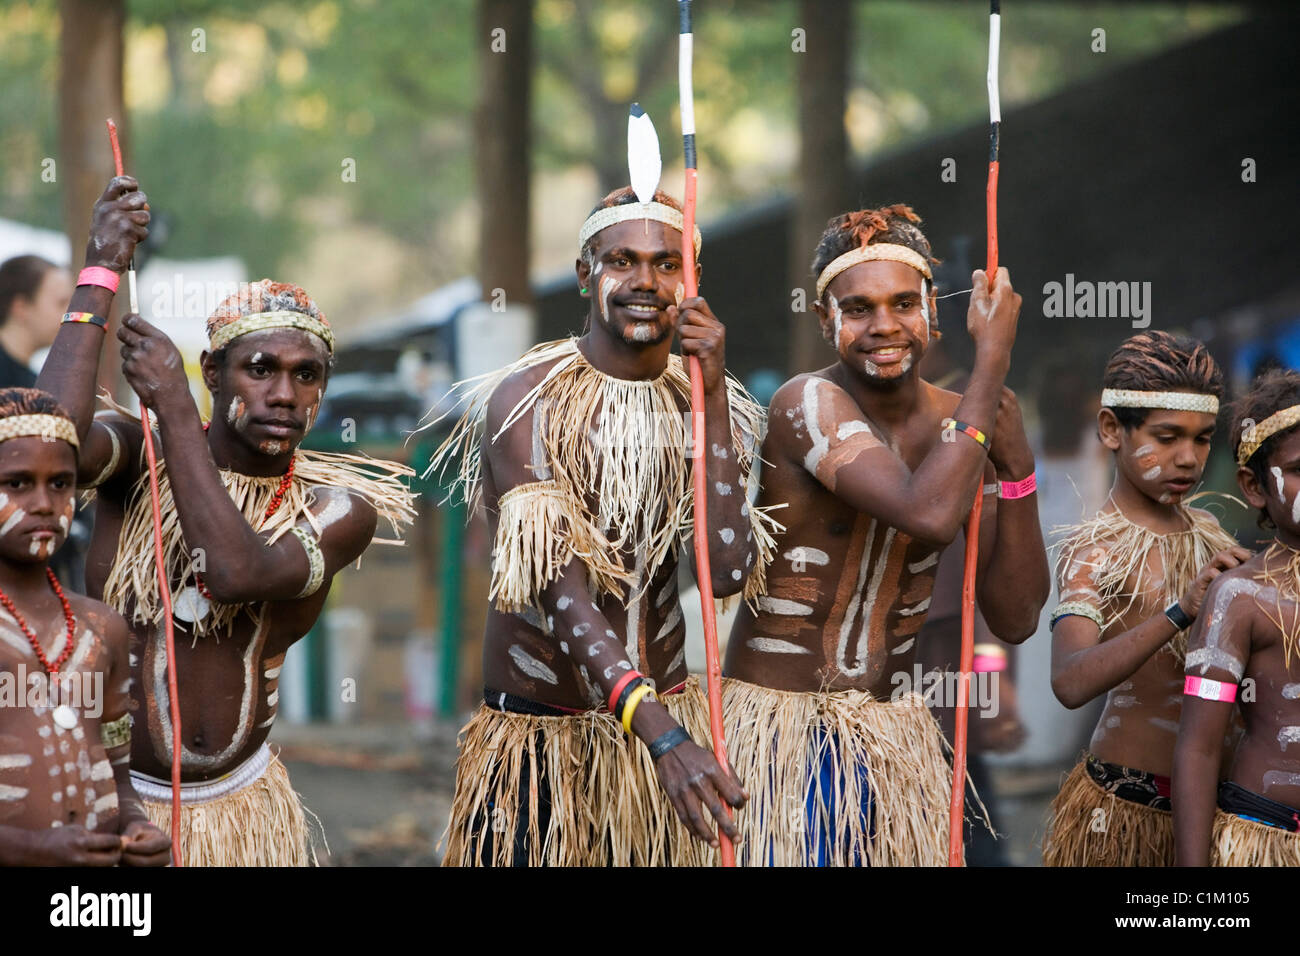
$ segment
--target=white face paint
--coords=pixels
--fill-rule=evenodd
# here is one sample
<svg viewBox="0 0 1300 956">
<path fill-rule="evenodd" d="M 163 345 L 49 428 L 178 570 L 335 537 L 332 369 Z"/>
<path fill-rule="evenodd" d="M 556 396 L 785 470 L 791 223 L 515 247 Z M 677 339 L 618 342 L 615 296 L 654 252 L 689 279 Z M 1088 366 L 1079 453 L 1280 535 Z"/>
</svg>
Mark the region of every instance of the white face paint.
<svg viewBox="0 0 1300 956">
<path fill-rule="evenodd" d="M 681 304 L 685 297 L 685 288 L 683 283 L 678 283 L 674 289 L 674 294 L 675 304 L 680 307 Z"/>
<path fill-rule="evenodd" d="M 1284 486 L 1284 479 L 1280 468 L 1276 466 L 1271 466 L 1270 471 L 1275 480 L 1277 497 L 1280 502 L 1285 503 L 1283 490 Z"/>
<path fill-rule="evenodd" d="M 599 289 L 599 310 L 601 318 L 605 323 L 609 323 L 609 309 L 608 300 L 613 291 L 618 288 L 619 283 L 610 276 L 601 277 Z"/>
<path fill-rule="evenodd" d="M 841 347 L 842 315 L 842 310 L 836 297 L 831 293 L 828 297 L 830 309 L 830 313 L 833 323 L 833 342 L 838 351 Z"/>
</svg>

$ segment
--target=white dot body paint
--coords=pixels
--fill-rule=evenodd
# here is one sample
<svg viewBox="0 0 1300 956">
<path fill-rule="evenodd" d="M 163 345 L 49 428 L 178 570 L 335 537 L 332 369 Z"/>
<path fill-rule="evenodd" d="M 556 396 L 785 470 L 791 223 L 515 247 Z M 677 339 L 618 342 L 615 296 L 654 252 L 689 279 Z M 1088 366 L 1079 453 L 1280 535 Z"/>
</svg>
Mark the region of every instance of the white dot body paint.
<svg viewBox="0 0 1300 956">
<path fill-rule="evenodd" d="M 572 603 L 572 599 L 567 596 L 562 596 L 556 600 L 556 606 L 557 610 L 562 611 L 566 610 Z"/>
<path fill-rule="evenodd" d="M 1290 683 L 1284 685 L 1281 691 L 1283 698 L 1290 700 L 1300 698 L 1300 683 Z"/>
<path fill-rule="evenodd" d="M 741 581 L 744 575 L 743 572 L 739 569 L 732 569 L 731 576 L 734 581 Z"/>
<path fill-rule="evenodd" d="M 711 444 L 711 450 L 713 455 L 721 460 L 728 460 L 728 452 L 726 448 L 715 443 Z"/>
<path fill-rule="evenodd" d="M 1276 493 L 1279 501 L 1285 503 L 1283 491 L 1284 483 L 1284 479 L 1280 468 L 1276 466 L 1271 466 L 1270 471 L 1274 478 L 1276 486 Z"/>
<path fill-rule="evenodd" d="M 730 484 L 722 482 L 717 482 L 715 485 L 715 489 L 720 496 L 729 496 L 733 490 Z"/>
<path fill-rule="evenodd" d="M 723 528 L 718 531 L 723 544 L 729 545 L 734 541 L 735 533 L 733 529 L 729 528 Z"/>
</svg>

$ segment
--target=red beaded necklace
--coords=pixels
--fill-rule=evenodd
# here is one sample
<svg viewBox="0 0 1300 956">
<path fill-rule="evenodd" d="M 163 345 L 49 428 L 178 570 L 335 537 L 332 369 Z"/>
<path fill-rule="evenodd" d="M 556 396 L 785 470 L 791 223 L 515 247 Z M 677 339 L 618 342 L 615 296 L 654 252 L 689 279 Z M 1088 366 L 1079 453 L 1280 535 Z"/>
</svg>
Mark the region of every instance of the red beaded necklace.
<svg viewBox="0 0 1300 956">
<path fill-rule="evenodd" d="M 290 463 L 287 471 L 276 490 L 262 520 L 262 525 L 276 512 L 282 503 L 284 496 L 293 480 L 295 467 L 295 458 L 291 457 Z M 198 591 L 206 598 L 212 601 L 212 596 L 203 583 L 200 576 L 196 571 L 195 578 Z M 210 428 L 210 423 L 204 423 L 203 427 L 205 432 Z"/>
<path fill-rule="evenodd" d="M 48 673 L 55 675 L 71 655 L 74 648 L 75 620 L 72 610 L 53 571 L 46 567 L 46 573 L 52 588 L 62 605 L 67 628 L 66 645 L 58 659 L 51 665 L 37 637 L 28 627 L 24 619 L 6 594 L 0 591 L 0 603 L 15 620 L 31 645 L 37 657 Z"/>
</svg>

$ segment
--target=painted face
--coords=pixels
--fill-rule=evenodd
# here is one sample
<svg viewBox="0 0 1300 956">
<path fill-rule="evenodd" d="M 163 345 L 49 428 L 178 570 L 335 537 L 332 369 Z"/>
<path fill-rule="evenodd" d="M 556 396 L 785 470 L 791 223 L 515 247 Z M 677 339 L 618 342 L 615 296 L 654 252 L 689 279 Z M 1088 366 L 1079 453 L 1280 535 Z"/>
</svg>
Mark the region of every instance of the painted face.
<svg viewBox="0 0 1300 956">
<path fill-rule="evenodd" d="M 1267 479 L 1260 490 L 1263 494 L 1263 501 L 1249 500 L 1253 506 L 1265 508 L 1269 517 L 1278 528 L 1279 536 L 1291 543 L 1300 542 L 1300 428 L 1282 437 L 1277 446 L 1270 455 L 1267 464 Z"/>
<path fill-rule="evenodd" d="M 1121 429 L 1117 465 L 1127 481 L 1149 498 L 1166 504 L 1178 502 L 1198 484 L 1205 466 L 1215 425 L 1215 416 L 1202 412 L 1152 409 L 1143 424 L 1133 430 Z"/>
<path fill-rule="evenodd" d="M 48 441 L 39 437 L 25 437 L 0 442 L 0 560 L 27 563 L 48 560 L 62 545 L 68 536 L 74 505 L 76 459 L 72 446 L 61 440 Z"/>
<path fill-rule="evenodd" d="M 675 328 L 665 310 L 680 303 L 684 294 L 680 231 L 657 221 L 634 220 L 613 225 L 598 233 L 593 251 L 595 263 L 585 283 L 592 292 L 597 320 L 610 334 L 629 344 L 654 345 L 672 337 Z"/>
<path fill-rule="evenodd" d="M 315 419 L 323 396 L 329 356 L 327 346 L 314 335 L 297 329 L 272 329 L 241 336 L 229 345 L 224 368 L 216 369 L 208 384 L 214 395 L 214 407 L 219 410 L 228 426 L 249 446 L 264 454 L 279 455 L 289 451 L 298 445 Z"/>
<path fill-rule="evenodd" d="M 871 261 L 852 266 L 832 280 L 818 309 L 824 337 L 835 347 L 842 363 L 860 377 L 881 382 L 902 380 L 919 362 L 930 339 L 927 312 L 922 300 L 922 275 L 904 264 L 890 261 Z"/>
</svg>

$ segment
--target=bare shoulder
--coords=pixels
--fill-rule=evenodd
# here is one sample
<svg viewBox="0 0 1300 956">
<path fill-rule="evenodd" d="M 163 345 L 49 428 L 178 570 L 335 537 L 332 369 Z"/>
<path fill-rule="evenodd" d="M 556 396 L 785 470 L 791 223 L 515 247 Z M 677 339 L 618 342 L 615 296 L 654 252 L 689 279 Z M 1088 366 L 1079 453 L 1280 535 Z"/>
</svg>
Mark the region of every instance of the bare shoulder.
<svg viewBox="0 0 1300 956">
<path fill-rule="evenodd" d="M 328 531 L 338 540 L 359 543 L 363 550 L 373 536 L 378 520 L 378 511 L 365 495 L 350 488 L 332 485 L 316 485 L 311 488 L 312 500 L 309 507 L 318 524 L 322 539 Z"/>
<path fill-rule="evenodd" d="M 520 369 L 510 374 L 497 385 L 489 398 L 486 417 L 490 435 L 494 434 L 507 419 L 518 404 L 534 388 L 540 383 L 560 359 L 556 358 Z"/>
<path fill-rule="evenodd" d="M 952 391 L 922 380 L 924 386 L 929 394 L 931 407 L 935 409 L 939 417 L 949 417 L 953 416 L 963 397 L 961 393 Z"/>
<path fill-rule="evenodd" d="M 115 657 L 121 655 L 124 660 L 130 636 L 129 627 L 124 617 L 107 604 L 82 594 L 64 592 L 77 621 L 82 622 L 94 632 Z"/>
</svg>

